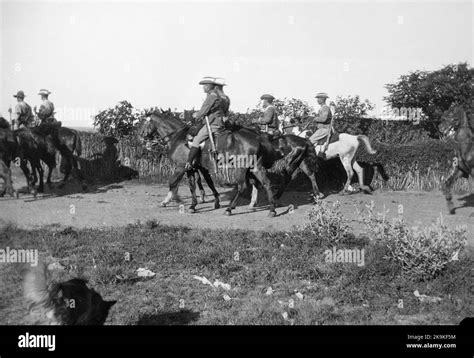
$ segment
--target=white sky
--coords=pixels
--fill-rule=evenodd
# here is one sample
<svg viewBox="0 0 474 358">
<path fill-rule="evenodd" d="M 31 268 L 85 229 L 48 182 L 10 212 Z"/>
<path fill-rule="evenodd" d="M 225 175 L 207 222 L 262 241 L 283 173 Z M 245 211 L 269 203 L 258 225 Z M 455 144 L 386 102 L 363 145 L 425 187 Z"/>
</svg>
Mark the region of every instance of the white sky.
<svg viewBox="0 0 474 358">
<path fill-rule="evenodd" d="M 376 104 L 376 114 L 382 110 L 385 83 L 394 82 L 400 75 L 419 69 L 434 70 L 448 64 L 467 61 L 472 65 L 473 10 L 471 1 L 418 2 L 346 1 L 329 2 L 311 1 L 296 3 L 288 1 L 206 2 L 31 2 L 0 2 L 1 21 L 0 54 L 0 113 L 8 117 L 7 107 L 15 105 L 14 93 L 23 89 L 27 96 L 26 101 L 32 106 L 40 104 L 38 89 L 46 88 L 53 92 L 51 98 L 64 125 L 90 126 L 90 111 L 108 108 L 124 98 L 138 108 L 157 106 L 181 110 L 200 106 L 205 94 L 197 83 L 204 76 L 217 76 L 227 78 L 226 91 L 232 99 L 231 110 L 240 111 L 255 107 L 261 94 L 269 92 L 278 97 L 297 97 L 316 105 L 314 94 L 321 91 L 329 92 L 329 96 L 358 94 Z"/>
</svg>

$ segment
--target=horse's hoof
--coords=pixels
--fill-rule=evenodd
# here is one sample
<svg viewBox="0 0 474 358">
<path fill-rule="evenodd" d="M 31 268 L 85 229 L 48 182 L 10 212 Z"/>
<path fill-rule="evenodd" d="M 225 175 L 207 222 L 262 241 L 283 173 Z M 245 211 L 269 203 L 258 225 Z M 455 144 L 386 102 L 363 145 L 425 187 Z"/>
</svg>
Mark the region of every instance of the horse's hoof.
<svg viewBox="0 0 474 358">
<path fill-rule="evenodd" d="M 17 200 L 18 198 L 19 200 L 19 191 L 17 190 L 16 189 L 14 193 Z"/>
<path fill-rule="evenodd" d="M 161 204 L 161 207 L 167 207 L 167 203 L 163 202 L 161 202 L 160 206 Z"/>
<path fill-rule="evenodd" d="M 448 210 L 449 214 L 454 215 L 455 213 L 455 209 L 453 203 L 448 203 Z"/>
<path fill-rule="evenodd" d="M 219 203 L 215 203 L 214 208 L 215 209 L 219 209 L 220 208 L 220 204 Z"/>
<path fill-rule="evenodd" d="M 268 215 L 268 217 L 271 217 L 272 218 L 276 216 L 276 211 L 270 211 Z"/>
<path fill-rule="evenodd" d="M 249 204 L 249 210 L 253 211 L 257 211 L 256 210 L 255 206 L 250 206 Z"/>
<path fill-rule="evenodd" d="M 229 210 L 227 210 L 223 213 L 227 216 L 231 216 L 231 211 Z"/>
<path fill-rule="evenodd" d="M 189 208 L 188 211 L 188 213 L 192 213 L 190 214 L 196 213 L 196 209 L 194 208 Z"/>
</svg>

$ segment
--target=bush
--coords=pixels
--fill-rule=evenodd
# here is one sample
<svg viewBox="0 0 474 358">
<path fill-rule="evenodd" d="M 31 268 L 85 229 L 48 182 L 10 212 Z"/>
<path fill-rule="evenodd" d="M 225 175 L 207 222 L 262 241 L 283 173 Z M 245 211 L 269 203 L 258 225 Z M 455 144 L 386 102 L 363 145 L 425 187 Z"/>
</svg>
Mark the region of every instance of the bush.
<svg viewBox="0 0 474 358">
<path fill-rule="evenodd" d="M 450 262 L 458 259 L 467 242 L 467 231 L 465 227 L 448 228 L 442 221 L 442 217 L 432 226 L 421 229 L 417 227 L 408 227 L 401 216 L 392 222 L 387 220 L 386 212 L 375 215 L 373 201 L 368 207 L 368 214 L 362 218 L 368 232 L 369 238 L 374 244 L 384 244 L 388 248 L 387 258 L 399 265 L 406 276 L 413 280 L 424 280 L 434 278 L 447 267 Z"/>
<path fill-rule="evenodd" d="M 331 204 L 327 202 L 315 199 L 315 204 L 308 212 L 305 219 L 305 224 L 298 229 L 299 233 L 305 236 L 313 237 L 322 243 L 332 245 L 340 242 L 352 235 L 345 221 L 341 212 L 339 211 L 340 203 L 337 201 Z"/>
</svg>

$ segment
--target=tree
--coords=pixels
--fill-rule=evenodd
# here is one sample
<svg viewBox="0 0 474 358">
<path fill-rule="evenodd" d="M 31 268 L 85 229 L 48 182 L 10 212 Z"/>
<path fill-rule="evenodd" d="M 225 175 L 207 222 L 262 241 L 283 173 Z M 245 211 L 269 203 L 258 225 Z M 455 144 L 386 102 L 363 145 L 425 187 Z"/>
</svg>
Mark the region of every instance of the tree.
<svg viewBox="0 0 474 358">
<path fill-rule="evenodd" d="M 127 101 L 121 101 L 116 107 L 103 110 L 94 117 L 94 127 L 98 128 L 99 133 L 107 136 L 111 136 L 119 138 L 131 135 L 134 131 L 136 122 L 139 120 L 140 112 L 134 109 L 132 105 Z"/>
<path fill-rule="evenodd" d="M 334 114 L 336 119 L 342 119 L 361 118 L 367 116 L 368 112 L 374 109 L 374 105 L 367 99 L 362 101 L 358 95 L 353 96 L 346 96 L 348 97 L 337 96 L 335 102 L 335 112 Z"/>
<path fill-rule="evenodd" d="M 395 108 L 421 108 L 427 119 L 420 124 L 429 131 L 432 136 L 437 137 L 439 133 L 437 129 L 443 113 L 449 109 L 453 103 L 468 107 L 471 105 L 472 97 L 472 85 L 473 69 L 466 63 L 448 65 L 436 71 L 416 71 L 400 77 L 397 82 L 386 85 L 389 95 L 383 98 L 389 105 Z"/>
</svg>

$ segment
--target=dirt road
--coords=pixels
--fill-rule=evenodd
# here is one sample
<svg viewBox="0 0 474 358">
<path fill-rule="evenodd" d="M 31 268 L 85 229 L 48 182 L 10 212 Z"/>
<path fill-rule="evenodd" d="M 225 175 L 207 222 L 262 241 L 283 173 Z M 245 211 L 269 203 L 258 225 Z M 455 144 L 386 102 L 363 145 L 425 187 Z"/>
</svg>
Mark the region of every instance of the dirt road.
<svg viewBox="0 0 474 358">
<path fill-rule="evenodd" d="M 268 211 L 265 206 L 258 207 L 255 213 L 247 208 L 248 200 L 243 200 L 230 217 L 223 215 L 232 189 L 220 187 L 221 199 L 221 209 L 214 210 L 211 194 L 207 198 L 208 202 L 197 205 L 198 212 L 193 214 L 187 213 L 178 203 L 172 203 L 167 207 L 161 207 L 160 203 L 166 195 L 168 188 L 164 185 L 151 185 L 136 181 L 126 181 L 104 186 L 90 187 L 87 192 L 83 192 L 71 182 L 64 190 L 55 189 L 38 195 L 35 200 L 31 194 L 22 194 L 18 200 L 10 197 L 0 198 L 0 224 L 12 222 L 23 228 L 30 228 L 48 225 L 71 226 L 80 228 L 118 226 L 134 223 L 138 220 L 145 222 L 153 219 L 163 224 L 182 225 L 192 227 L 222 229 L 227 228 L 274 231 L 291 229 L 292 226 L 302 224 L 306 213 L 311 207 L 310 197 L 305 192 L 287 192 L 279 202 L 283 205 L 277 209 L 277 218 L 267 218 Z M 389 211 L 389 217 L 398 216 L 397 209 L 399 204 L 403 205 L 405 217 L 410 223 L 428 225 L 436 220 L 442 212 L 444 222 L 451 226 L 460 225 L 467 225 L 470 237 L 469 244 L 474 246 L 474 194 L 455 195 L 456 215 L 447 215 L 444 198 L 439 192 L 375 192 L 371 195 L 360 194 L 344 195 L 333 194 L 327 197 L 326 202 L 340 201 L 342 213 L 356 233 L 361 233 L 365 230 L 359 221 L 359 216 L 356 209 L 362 210 L 373 200 L 376 206 L 376 212 L 382 212 L 384 205 Z M 180 188 L 180 194 L 185 204 L 185 209 L 190 203 L 189 189 L 183 184 Z M 15 181 L 20 188 L 23 184 L 20 179 Z M 291 204 L 296 210 L 287 210 Z M 264 199 L 264 193 L 259 196 Z"/>
</svg>

